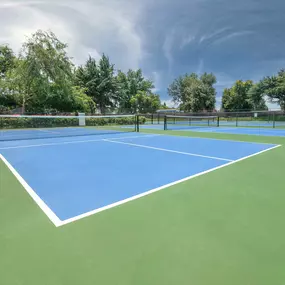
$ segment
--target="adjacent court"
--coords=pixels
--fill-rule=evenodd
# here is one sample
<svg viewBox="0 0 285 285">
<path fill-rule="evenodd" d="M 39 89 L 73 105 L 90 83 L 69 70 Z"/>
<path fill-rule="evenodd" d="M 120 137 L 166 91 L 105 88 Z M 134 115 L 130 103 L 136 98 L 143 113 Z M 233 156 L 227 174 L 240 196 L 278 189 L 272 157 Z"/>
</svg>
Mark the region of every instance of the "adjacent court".
<svg viewBox="0 0 285 285">
<path fill-rule="evenodd" d="M 204 139 L 158 135 L 150 135 L 139 133 L 126 133 L 106 135 L 67 138 L 60 138 L 32 140 L 17 140 L 0 142 L 0 152 L 2 159 L 45 213 L 56 226 L 60 226 L 154 192 L 194 177 L 228 165 L 249 157 L 279 147 L 274 144 L 264 144 L 208 139 Z M 150 165 L 156 165 L 159 163 L 158 171 L 154 171 Z"/>
<path fill-rule="evenodd" d="M 169 126 L 168 124 L 168 130 L 175 131 L 188 131 L 214 133 L 219 133 L 236 134 L 247 135 L 270 136 L 281 137 L 285 137 L 285 129 L 283 128 L 279 129 L 267 128 L 266 127 L 262 125 L 261 127 L 236 127 L 232 126 L 228 127 L 224 127 L 222 122 L 222 124 L 218 127 L 214 126 L 207 127 L 209 126 L 193 126 L 177 124 Z M 159 130 L 163 130 L 164 126 L 163 124 L 146 124 L 142 126 L 139 128 L 146 129 Z"/>
</svg>

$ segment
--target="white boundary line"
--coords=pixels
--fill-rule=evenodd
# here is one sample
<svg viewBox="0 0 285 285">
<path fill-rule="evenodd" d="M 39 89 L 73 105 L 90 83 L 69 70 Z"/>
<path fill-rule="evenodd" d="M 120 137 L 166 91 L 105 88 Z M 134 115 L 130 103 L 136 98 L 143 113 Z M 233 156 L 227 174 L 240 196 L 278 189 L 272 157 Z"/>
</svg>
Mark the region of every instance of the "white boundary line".
<svg viewBox="0 0 285 285">
<path fill-rule="evenodd" d="M 97 209 L 80 215 L 74 217 L 66 220 L 62 221 L 61 226 L 74 222 L 81 219 L 95 214 L 114 207 L 121 205 L 126 203 L 140 198 L 151 194 L 157 192 L 161 190 L 175 185 L 189 180 L 211 172 L 225 167 L 236 163 L 241 161 L 268 151 L 276 148 L 281 146 L 282 145 L 277 145 L 275 146 L 248 156 L 242 158 L 234 161 L 229 162 L 220 166 L 204 171 L 188 177 L 178 180 L 168 184 L 162 186 L 145 192 L 131 197 L 117 202 Z"/>
<path fill-rule="evenodd" d="M 85 213 L 63 221 L 60 220 L 55 214 L 44 202 L 27 183 L 14 168 L 4 157 L 1 153 L 0 157 L 8 168 L 14 175 L 21 184 L 36 203 L 48 217 L 53 224 L 57 227 L 59 227 L 67 224 L 95 214 L 103 211 L 123 204 L 140 198 L 159 191 L 161 190 L 180 183 L 211 172 L 247 159 L 276 148 L 280 147 L 282 145 L 274 145 L 276 146 L 261 151 L 245 157 L 241 158 L 237 160 L 231 161 L 222 165 L 196 174 L 170 183 L 159 187 L 131 197 L 91 211 Z"/>
<path fill-rule="evenodd" d="M 36 203 L 41 209 L 48 217 L 53 224 L 57 227 L 63 224 L 62 223 L 62 222 L 55 214 L 45 203 L 36 193 L 21 176 L 15 169 L 5 158 L 2 154 L 0 154 L 0 158 L 17 179 L 24 188 Z"/>
<path fill-rule="evenodd" d="M 112 143 L 114 143 L 126 145 L 137 147 L 150 149 L 167 152 L 179 154 L 191 156 L 204 158 L 218 160 L 230 162 L 234 161 L 234 160 L 222 158 L 210 156 L 208 156 L 197 154 L 185 152 L 182 152 L 168 149 L 160 148 L 144 145 L 129 143 L 117 141 L 113 141 L 110 139 L 104 139 L 104 141 Z"/>
<path fill-rule="evenodd" d="M 7 150 L 11 149 L 28 148 L 35 147 L 54 146 L 59 145 L 72 144 L 87 143 L 104 141 L 106 139 L 101 138 L 101 139 L 92 140 L 74 141 L 67 141 L 55 143 L 48 143 L 31 145 L 15 146 L 8 147 L 4 147 L 0 148 L 0 150 Z M 110 138 L 111 140 L 115 140 L 132 138 L 132 139 L 136 138 L 151 137 L 160 136 L 160 134 L 150 134 L 146 135 L 134 136 L 118 137 Z"/>
<path fill-rule="evenodd" d="M 38 131 L 49 133 L 59 134 L 59 132 L 50 131 L 48 130 L 38 129 Z"/>
</svg>

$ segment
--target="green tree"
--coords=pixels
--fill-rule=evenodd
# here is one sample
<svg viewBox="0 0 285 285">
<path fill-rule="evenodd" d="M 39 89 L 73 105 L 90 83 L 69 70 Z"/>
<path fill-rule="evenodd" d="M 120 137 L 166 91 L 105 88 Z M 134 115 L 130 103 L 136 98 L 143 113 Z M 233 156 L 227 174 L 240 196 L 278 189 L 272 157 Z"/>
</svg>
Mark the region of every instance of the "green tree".
<svg viewBox="0 0 285 285">
<path fill-rule="evenodd" d="M 253 110 L 268 110 L 268 108 L 265 101 L 263 92 L 264 92 L 260 83 L 259 83 L 252 85 L 248 92 L 248 101 L 252 107 Z"/>
<path fill-rule="evenodd" d="M 109 58 L 103 54 L 99 62 L 99 81 L 100 83 L 98 87 L 99 92 L 98 93 L 98 97 L 96 101 L 95 99 L 96 104 L 98 104 L 102 114 L 106 114 L 105 113 L 108 108 L 112 108 L 111 109 L 116 107 L 117 99 L 117 84 L 116 79 L 114 75 L 114 65 L 110 63 Z"/>
<path fill-rule="evenodd" d="M 80 66 L 76 71 L 75 79 L 75 83 L 83 88 L 85 88 L 86 92 L 86 94 L 92 99 L 93 103 L 99 95 L 98 96 L 99 89 L 98 91 L 99 81 L 99 70 L 97 66 L 96 60 L 93 58 L 89 57 L 84 66 Z"/>
<path fill-rule="evenodd" d="M 267 95 L 269 98 L 271 102 L 279 104 L 282 110 L 285 110 L 285 70 L 281 69 L 278 73 L 277 75 L 270 76 L 266 77 L 260 81 L 260 87 L 263 93 L 263 95 Z"/>
<path fill-rule="evenodd" d="M 180 109 L 184 111 L 189 111 L 196 112 L 205 110 L 209 111 L 213 110 L 215 106 L 215 102 L 216 92 L 213 86 L 216 82 L 216 77 L 212 74 L 203 73 L 199 78 L 197 74 L 193 73 L 189 75 L 186 74 L 177 78 L 172 82 L 168 88 L 168 93 L 174 102 L 180 104 Z"/>
<path fill-rule="evenodd" d="M 227 111 L 228 110 L 232 110 L 236 109 L 234 107 L 234 95 L 230 88 L 226 88 L 223 90 L 222 101 L 222 109 Z"/>
<path fill-rule="evenodd" d="M 11 108 L 15 108 L 16 107 L 16 103 L 13 94 L 9 88 L 9 86 L 7 80 L 7 75 L 15 66 L 15 64 L 16 58 L 12 49 L 7 45 L 0 45 L 0 112 L 3 111 L 7 111 Z"/>
<path fill-rule="evenodd" d="M 0 78 L 4 78 L 6 74 L 9 70 L 13 69 L 15 65 L 15 60 L 16 58 L 12 49 L 7 45 L 0 45 Z"/>
<path fill-rule="evenodd" d="M 86 94 L 91 97 L 96 104 L 99 108 L 102 114 L 105 114 L 106 110 L 110 109 L 115 107 L 117 102 L 117 84 L 116 79 L 114 75 L 114 65 L 110 63 L 109 58 L 103 54 L 102 58 L 100 59 L 98 65 L 94 58 L 90 57 L 87 61 L 84 66 L 79 67 L 76 72 L 76 78 L 75 82 L 80 86 L 86 89 Z"/>
<path fill-rule="evenodd" d="M 249 91 L 253 86 L 253 82 L 250 80 L 245 81 L 239 80 L 235 82 L 235 84 L 230 88 L 226 88 L 223 93 L 222 100 L 222 108 L 227 111 L 235 111 L 248 110 L 252 110 L 253 107 L 248 95 Z"/>
<path fill-rule="evenodd" d="M 55 109 L 59 111 L 72 111 L 75 100 L 73 90 L 73 65 L 66 52 L 67 45 L 63 43 L 51 32 L 45 32 L 40 30 L 35 33 L 23 44 L 21 52 L 14 69 L 9 74 L 9 89 L 13 91 L 17 101 L 23 107 L 23 112 L 28 111 L 43 109 Z"/>
<path fill-rule="evenodd" d="M 0 113 L 3 111 L 8 111 L 17 107 L 17 104 L 13 91 L 9 89 L 9 85 L 7 81 L 7 78 L 3 79 L 4 78 L 0 78 Z"/>
<path fill-rule="evenodd" d="M 159 95 L 154 94 L 145 92 L 146 91 L 139 91 L 138 94 L 137 94 L 130 99 L 130 104 L 133 112 L 136 113 L 144 114 L 148 113 L 152 113 L 156 112 L 159 108 L 161 104 Z"/>
<path fill-rule="evenodd" d="M 179 104 L 185 102 L 185 95 L 183 82 L 184 80 L 188 75 L 187 74 L 184 76 L 180 76 L 173 81 L 169 86 L 167 90 L 170 97 L 172 97 L 173 102 L 177 104 L 178 102 Z"/>
<path fill-rule="evenodd" d="M 131 105 L 130 101 L 132 97 L 136 95 L 139 91 L 150 93 L 152 89 L 154 86 L 152 81 L 144 78 L 142 72 L 142 70 L 140 69 L 136 71 L 130 69 L 126 74 L 122 71 L 118 71 L 117 79 L 118 85 L 118 100 L 119 108 L 120 112 L 127 112 L 131 109 Z"/>
<path fill-rule="evenodd" d="M 85 113 L 91 114 L 95 112 L 96 108 L 96 103 L 93 101 L 91 97 L 90 97 L 86 94 L 86 90 L 82 88 L 77 86 L 73 86 L 72 89 L 72 93 L 74 94 L 73 109 L 74 110 L 78 111 L 82 111 Z"/>
</svg>

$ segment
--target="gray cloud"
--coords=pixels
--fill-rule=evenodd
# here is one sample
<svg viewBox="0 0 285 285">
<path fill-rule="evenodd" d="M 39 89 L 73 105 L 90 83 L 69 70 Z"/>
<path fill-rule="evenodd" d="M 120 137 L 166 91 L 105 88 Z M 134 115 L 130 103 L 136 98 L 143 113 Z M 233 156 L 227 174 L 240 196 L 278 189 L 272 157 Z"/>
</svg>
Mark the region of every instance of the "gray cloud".
<svg viewBox="0 0 285 285">
<path fill-rule="evenodd" d="M 0 43 L 10 43 L 13 48 L 18 50 L 25 38 L 38 29 L 53 30 L 61 40 L 69 43 L 69 52 L 77 64 L 82 64 L 90 53 L 98 59 L 103 52 L 108 54 L 117 67 L 124 70 L 141 67 L 146 75 L 156 81 L 157 92 L 167 101 L 166 88 L 173 78 L 180 74 L 187 72 L 212 72 L 216 74 L 218 79 L 217 88 L 219 98 L 224 87 L 228 87 L 237 79 L 250 79 L 257 80 L 265 75 L 275 73 L 285 65 L 285 56 L 284 47 L 285 34 L 283 33 L 285 4 L 283 0 L 264 1 L 244 0 L 235 1 L 219 0 L 159 0 L 155 1 L 145 0 L 89 0 L 73 1 L 63 0 L 59 1 L 51 0 L 29 1 L 0 0 Z"/>
</svg>

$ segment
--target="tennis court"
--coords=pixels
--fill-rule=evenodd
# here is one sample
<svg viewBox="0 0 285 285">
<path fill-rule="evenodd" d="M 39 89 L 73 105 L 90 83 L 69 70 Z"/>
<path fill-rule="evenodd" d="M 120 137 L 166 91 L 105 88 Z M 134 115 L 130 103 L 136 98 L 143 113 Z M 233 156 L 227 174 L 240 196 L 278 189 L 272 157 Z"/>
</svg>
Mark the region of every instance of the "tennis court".
<svg viewBox="0 0 285 285">
<path fill-rule="evenodd" d="M 261 127 L 255 128 L 253 127 L 249 128 L 237 127 L 239 128 L 231 127 L 208 127 L 210 128 L 203 126 L 199 127 L 195 126 L 183 126 L 180 125 L 176 126 L 169 127 L 168 130 L 177 131 L 183 131 L 204 132 L 209 133 L 207 132 L 216 133 L 238 134 L 244 135 L 273 136 L 285 137 L 285 130 L 283 129 L 277 129 L 259 128 Z M 159 130 L 163 130 L 163 125 L 161 124 L 157 125 L 153 124 L 154 125 L 144 125 L 139 127 L 142 129 Z"/>
<path fill-rule="evenodd" d="M 278 145 L 249 143 L 226 141 L 216 141 L 205 139 L 200 139 L 155 135 L 131 135 L 106 136 L 97 138 L 85 136 L 83 140 L 72 140 L 66 141 L 55 139 L 33 141 L 19 142 L 11 144 L 0 143 L 1 158 L 21 182 L 29 193 L 56 226 L 67 223 L 157 191 L 195 176 L 200 175 L 262 152 L 278 147 Z M 156 163 L 156 161 L 161 161 L 160 172 L 154 173 L 147 165 Z"/>
<path fill-rule="evenodd" d="M 141 124 L 139 129 L 134 118 L 104 118 L 104 124 L 99 117 L 92 121 L 93 126 L 78 127 L 78 118 L 60 120 L 52 126 L 49 119 L 25 118 L 25 125 L 33 123 L 33 128 L 6 129 L 2 130 L 0 142 L 0 167 L 1 205 L 0 250 L 4 258 L 0 259 L 1 277 L 2 284 L 31 284 L 56 284 L 125 284 L 200 284 L 246 284 L 250 279 L 252 284 L 265 285 L 270 280 L 276 280 L 271 284 L 283 284 L 284 234 L 282 223 L 284 194 L 281 174 L 284 161 L 284 148 L 282 139 L 257 139 L 253 136 L 220 138 L 219 134 L 203 132 L 204 138 L 187 136 L 187 132 L 166 131 L 145 133 Z M 13 119 L 13 126 L 18 125 L 22 118 Z"/>
<path fill-rule="evenodd" d="M 196 132 L 217 133 L 239 134 L 244 135 L 272 136 L 285 137 L 285 122 L 274 122 L 252 121 L 227 121 L 221 120 L 216 116 L 178 116 L 172 115 L 174 116 L 165 116 L 163 123 L 157 124 L 145 124 L 140 127 L 143 129 L 158 130 L 181 131 L 192 131 Z"/>
</svg>

